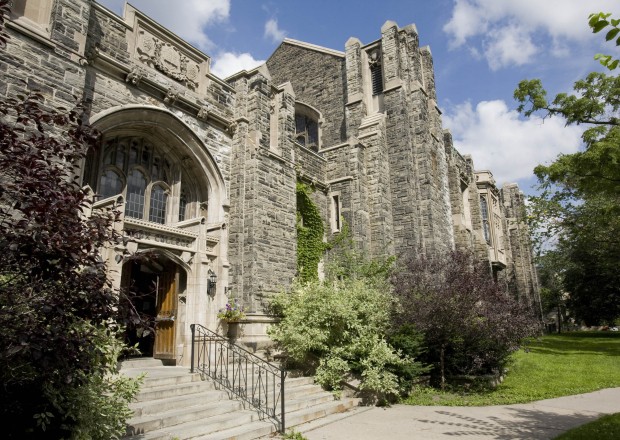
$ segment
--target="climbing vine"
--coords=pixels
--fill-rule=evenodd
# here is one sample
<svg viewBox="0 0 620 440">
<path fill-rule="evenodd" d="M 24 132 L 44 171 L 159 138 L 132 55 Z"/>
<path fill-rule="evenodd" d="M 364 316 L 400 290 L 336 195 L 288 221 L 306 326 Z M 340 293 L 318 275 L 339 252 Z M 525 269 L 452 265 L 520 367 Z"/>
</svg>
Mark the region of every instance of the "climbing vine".
<svg viewBox="0 0 620 440">
<path fill-rule="evenodd" d="M 324 231 L 324 224 L 319 210 L 311 198 L 312 189 L 300 182 L 297 182 L 296 190 L 297 200 L 297 259 L 298 277 L 301 282 L 306 282 L 318 279 L 318 265 L 324 253 L 327 248 L 327 244 L 323 241 Z"/>
</svg>

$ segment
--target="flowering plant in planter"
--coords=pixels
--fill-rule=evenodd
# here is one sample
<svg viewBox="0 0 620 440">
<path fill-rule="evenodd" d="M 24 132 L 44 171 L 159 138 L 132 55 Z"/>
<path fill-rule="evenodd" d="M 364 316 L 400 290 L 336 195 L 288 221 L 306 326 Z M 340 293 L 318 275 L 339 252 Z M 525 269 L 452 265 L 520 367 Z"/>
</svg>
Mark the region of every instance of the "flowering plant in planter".
<svg viewBox="0 0 620 440">
<path fill-rule="evenodd" d="M 227 322 L 236 322 L 241 320 L 245 318 L 245 314 L 243 306 L 239 304 L 235 298 L 231 298 L 224 308 L 220 309 L 217 317 Z"/>
</svg>

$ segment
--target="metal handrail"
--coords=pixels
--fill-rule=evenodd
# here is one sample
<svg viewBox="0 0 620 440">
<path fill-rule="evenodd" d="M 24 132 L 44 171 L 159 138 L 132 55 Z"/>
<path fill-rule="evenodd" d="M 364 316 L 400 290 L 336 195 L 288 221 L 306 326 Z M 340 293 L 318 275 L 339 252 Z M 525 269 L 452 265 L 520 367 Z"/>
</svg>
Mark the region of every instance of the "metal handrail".
<svg viewBox="0 0 620 440">
<path fill-rule="evenodd" d="M 198 372 L 207 376 L 256 409 L 260 415 L 273 420 L 281 433 L 285 432 L 285 411 L 284 404 L 285 390 L 284 383 L 287 372 L 281 368 L 262 359 L 232 342 L 227 338 L 216 333 L 199 324 L 191 324 L 192 339 L 191 354 L 191 373 Z"/>
</svg>

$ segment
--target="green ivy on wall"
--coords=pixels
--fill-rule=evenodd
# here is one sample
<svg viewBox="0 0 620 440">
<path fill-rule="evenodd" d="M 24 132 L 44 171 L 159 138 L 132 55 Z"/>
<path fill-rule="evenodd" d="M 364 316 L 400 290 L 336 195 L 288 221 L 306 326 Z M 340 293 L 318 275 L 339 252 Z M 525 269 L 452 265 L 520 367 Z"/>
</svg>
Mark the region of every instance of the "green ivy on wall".
<svg viewBox="0 0 620 440">
<path fill-rule="evenodd" d="M 312 189 L 298 181 L 296 186 L 297 204 L 297 261 L 298 277 L 300 281 L 305 282 L 318 279 L 318 265 L 324 253 L 328 246 L 323 240 L 324 234 L 324 224 L 319 210 L 311 198 Z"/>
</svg>

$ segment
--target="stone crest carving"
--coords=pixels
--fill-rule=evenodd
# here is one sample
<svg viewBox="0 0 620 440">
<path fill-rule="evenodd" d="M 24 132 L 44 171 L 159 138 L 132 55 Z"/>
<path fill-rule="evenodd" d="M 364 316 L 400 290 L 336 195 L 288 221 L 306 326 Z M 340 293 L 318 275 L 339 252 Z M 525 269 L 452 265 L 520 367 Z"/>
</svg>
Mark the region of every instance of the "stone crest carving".
<svg viewBox="0 0 620 440">
<path fill-rule="evenodd" d="M 144 30 L 140 30 L 138 36 L 137 52 L 139 60 L 148 65 L 156 69 L 168 76 L 182 83 L 190 89 L 195 91 L 198 87 L 200 78 L 200 66 L 180 51 L 176 47 L 169 43 L 160 39 Z"/>
</svg>

